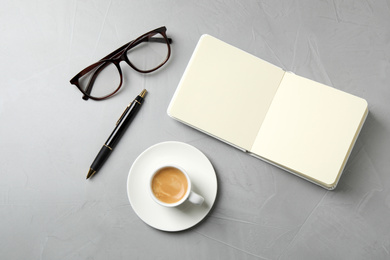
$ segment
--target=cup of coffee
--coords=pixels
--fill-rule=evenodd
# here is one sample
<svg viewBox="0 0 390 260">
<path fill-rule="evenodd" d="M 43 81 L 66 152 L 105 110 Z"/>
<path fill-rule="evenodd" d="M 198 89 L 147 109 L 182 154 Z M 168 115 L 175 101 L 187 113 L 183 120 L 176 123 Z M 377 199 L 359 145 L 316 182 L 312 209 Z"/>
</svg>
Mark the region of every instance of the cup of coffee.
<svg viewBox="0 0 390 260">
<path fill-rule="evenodd" d="M 198 194 L 192 191 L 191 181 L 186 171 L 182 168 L 178 166 L 172 165 L 165 165 L 155 170 L 150 179 L 149 189 L 151 196 L 155 202 L 163 206 L 168 207 L 176 207 L 182 204 L 186 201 L 188 201 L 196 205 L 200 205 L 204 202 L 204 198 Z"/>
</svg>

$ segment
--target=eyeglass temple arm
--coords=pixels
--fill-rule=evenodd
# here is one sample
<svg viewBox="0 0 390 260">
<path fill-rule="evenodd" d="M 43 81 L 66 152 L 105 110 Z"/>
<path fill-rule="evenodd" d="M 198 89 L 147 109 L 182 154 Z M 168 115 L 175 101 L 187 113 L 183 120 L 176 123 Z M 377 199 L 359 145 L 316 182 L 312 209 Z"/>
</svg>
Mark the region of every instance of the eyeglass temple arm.
<svg viewBox="0 0 390 260">
<path fill-rule="evenodd" d="M 106 59 L 110 59 L 119 57 L 122 53 L 123 50 L 132 43 L 134 42 L 134 40 L 122 46 L 113 52 L 109 54 L 100 60 L 101 61 Z M 148 39 L 148 41 L 153 42 L 166 43 L 166 42 L 165 38 L 145 38 L 145 40 Z M 139 44 L 144 41 L 140 41 L 132 46 L 133 47 L 137 46 Z M 171 38 L 167 38 L 170 45 L 172 43 L 172 39 Z"/>
<path fill-rule="evenodd" d="M 105 60 L 116 58 L 116 56 L 120 56 L 117 54 L 122 54 L 121 51 L 123 51 L 127 46 L 133 42 L 133 41 L 130 42 L 124 45 L 108 55 L 103 58 L 97 62 L 89 66 L 76 75 L 71 81 L 73 81 L 73 79 L 80 78 L 92 70 L 96 68 L 97 64 Z M 150 40 L 163 43 L 165 42 L 164 38 L 151 38 Z M 173 42 L 172 41 L 171 38 L 168 38 L 169 43 Z M 137 44 L 133 46 L 136 46 L 140 43 Z"/>
</svg>

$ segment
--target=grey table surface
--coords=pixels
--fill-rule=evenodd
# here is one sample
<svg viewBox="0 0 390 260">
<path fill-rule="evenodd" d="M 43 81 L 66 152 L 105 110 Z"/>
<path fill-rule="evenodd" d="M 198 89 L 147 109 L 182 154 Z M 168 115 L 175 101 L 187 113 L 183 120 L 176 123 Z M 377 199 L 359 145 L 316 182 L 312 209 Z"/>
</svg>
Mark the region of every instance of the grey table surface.
<svg viewBox="0 0 390 260">
<path fill-rule="evenodd" d="M 390 259 L 390 86 L 390 0 L 346 1 L 329 0 L 315 1 L 203 1 L 118 1 L 71 1 L 59 0 L 47 1 L 7 0 L 1 2 L 0 19 L 0 80 L 0 259 Z M 353 150 L 343 175 L 336 190 L 328 191 L 246 154 L 232 147 L 171 119 L 166 113 L 168 105 L 200 36 L 207 33 L 285 69 L 368 100 L 370 113 Z M 150 227 L 137 217 L 127 198 L 126 183 L 130 167 L 139 154 L 150 146 L 164 141 L 179 141 L 192 145 L 204 153 L 213 164 L 218 180 L 218 196 L 212 211 L 199 225 L 182 232 L 163 232 Z M 68 82 L 79 71 L 135 37 L 164 24 L 168 29 L 168 35 L 173 39 L 171 60 L 163 69 L 150 75 L 141 74 L 123 65 L 124 88 L 113 98 L 100 102 L 81 100 L 81 93 Z M 100 172 L 89 182 L 85 178 L 88 168 L 124 108 L 144 88 L 150 90 L 146 101 L 135 121 Z"/>
</svg>

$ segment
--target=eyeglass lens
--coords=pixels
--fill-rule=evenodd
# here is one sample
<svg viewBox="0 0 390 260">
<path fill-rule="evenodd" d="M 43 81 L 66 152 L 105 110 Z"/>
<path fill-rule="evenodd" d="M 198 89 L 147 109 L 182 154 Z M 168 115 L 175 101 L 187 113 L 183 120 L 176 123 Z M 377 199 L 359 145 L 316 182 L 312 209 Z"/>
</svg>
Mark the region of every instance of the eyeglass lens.
<svg viewBox="0 0 390 260">
<path fill-rule="evenodd" d="M 110 94 L 116 91 L 120 85 L 121 77 L 119 71 L 113 62 L 106 62 L 96 69 L 87 74 L 79 79 L 79 84 L 82 89 L 86 91 L 88 85 L 92 79 L 93 75 L 97 75 L 93 83 L 93 86 L 89 95 L 97 98 L 101 98 Z"/>
<path fill-rule="evenodd" d="M 160 34 L 154 34 L 146 36 L 145 35 L 145 39 L 141 43 L 127 51 L 127 56 L 131 64 L 139 70 L 144 71 L 152 70 L 157 67 L 161 65 L 162 63 L 166 61 L 168 53 L 168 44 L 164 41 L 157 41 L 160 40 L 164 40 L 164 37 Z"/>
</svg>

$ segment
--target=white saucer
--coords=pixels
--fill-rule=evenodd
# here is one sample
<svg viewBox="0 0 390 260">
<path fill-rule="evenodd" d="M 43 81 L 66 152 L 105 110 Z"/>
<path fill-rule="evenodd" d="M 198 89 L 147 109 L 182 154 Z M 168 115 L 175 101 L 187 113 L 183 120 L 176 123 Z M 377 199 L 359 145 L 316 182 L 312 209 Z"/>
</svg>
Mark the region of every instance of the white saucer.
<svg viewBox="0 0 390 260">
<path fill-rule="evenodd" d="M 165 231 L 180 231 L 192 227 L 201 221 L 208 213 L 212 207 L 215 201 L 217 192 L 217 181 L 214 169 L 207 157 L 200 151 L 192 146 L 184 143 L 171 141 L 157 144 L 150 147 L 140 154 L 133 164 L 129 172 L 127 183 L 127 192 L 130 203 L 133 209 L 140 218 L 147 224 L 157 229 Z M 180 166 L 186 170 L 192 181 L 193 191 L 203 196 L 205 200 L 201 206 L 197 206 L 187 202 L 176 208 L 168 208 L 161 206 L 154 202 L 149 193 L 148 188 L 149 178 L 155 168 L 170 163 Z"/>
</svg>

